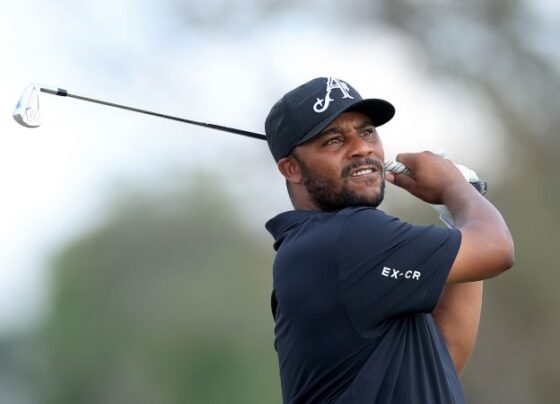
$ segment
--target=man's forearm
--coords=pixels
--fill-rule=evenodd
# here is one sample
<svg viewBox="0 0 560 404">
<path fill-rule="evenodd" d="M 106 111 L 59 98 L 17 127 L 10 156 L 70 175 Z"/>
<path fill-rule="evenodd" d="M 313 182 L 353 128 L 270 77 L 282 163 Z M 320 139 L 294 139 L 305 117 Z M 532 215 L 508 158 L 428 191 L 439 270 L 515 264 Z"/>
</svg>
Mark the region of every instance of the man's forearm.
<svg viewBox="0 0 560 404">
<path fill-rule="evenodd" d="M 455 183 L 445 191 L 444 203 L 455 219 L 455 227 L 461 231 L 462 235 L 461 248 L 455 260 L 452 271 L 448 279 L 449 283 L 462 282 L 470 282 L 490 278 L 499 274 L 513 266 L 514 256 L 513 240 L 504 219 L 496 208 L 465 181 L 464 183 Z"/>
<path fill-rule="evenodd" d="M 455 184 L 448 189 L 444 194 L 444 203 L 455 219 L 455 227 L 460 229 L 471 228 L 479 231 L 483 231 L 486 237 L 490 235 L 508 244 L 511 243 L 511 235 L 503 218 L 497 209 L 471 186 L 465 183 Z"/>
</svg>

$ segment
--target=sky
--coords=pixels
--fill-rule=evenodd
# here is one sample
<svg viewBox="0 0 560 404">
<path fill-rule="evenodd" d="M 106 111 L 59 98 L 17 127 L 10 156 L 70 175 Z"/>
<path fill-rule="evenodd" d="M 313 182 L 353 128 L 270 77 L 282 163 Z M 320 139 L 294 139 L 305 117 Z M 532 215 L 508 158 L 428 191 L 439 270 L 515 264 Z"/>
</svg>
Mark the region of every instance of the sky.
<svg viewBox="0 0 560 404">
<path fill-rule="evenodd" d="M 243 205 L 241 210 L 261 232 L 265 220 L 290 207 L 282 180 L 264 142 L 42 93 L 41 97 L 42 126 L 34 129 L 21 128 L 11 117 L 13 109 L 24 88 L 32 82 L 58 87 L 77 93 L 189 118 L 263 133 L 266 114 L 275 101 L 294 87 L 316 76 L 336 76 L 351 83 L 365 97 L 388 99 L 398 111 L 392 122 L 380 129 L 388 160 L 400 152 L 447 149 L 449 157 L 484 173 L 490 180 L 500 174 L 500 145 L 504 137 L 498 124 L 482 112 L 483 101 L 459 88 L 437 86 L 427 70 L 426 63 L 400 36 L 381 28 L 367 32 L 357 28 L 345 29 L 344 35 L 333 29 L 332 18 L 325 20 L 304 8 L 274 16 L 247 29 L 195 28 L 185 24 L 167 2 L 98 0 L 93 2 L 23 0 L 4 4 L 0 22 L 0 79 L 3 91 L 0 100 L 0 181 L 3 187 L 0 217 L 0 332 L 10 332 L 32 325 L 47 310 L 49 293 L 48 284 L 49 259 L 67 242 L 104 219 L 112 199 L 125 184 L 160 191 L 180 182 L 182 175 L 204 169 L 216 171 Z M 212 7 L 192 9 L 194 14 L 212 13 Z M 209 0 L 205 5 L 220 5 Z"/>
</svg>

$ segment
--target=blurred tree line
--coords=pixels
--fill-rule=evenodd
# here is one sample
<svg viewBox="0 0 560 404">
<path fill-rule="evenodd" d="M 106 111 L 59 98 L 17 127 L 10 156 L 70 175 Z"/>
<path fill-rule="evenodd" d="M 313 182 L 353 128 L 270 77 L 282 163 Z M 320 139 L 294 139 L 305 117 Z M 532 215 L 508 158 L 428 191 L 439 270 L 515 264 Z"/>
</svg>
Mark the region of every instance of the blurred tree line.
<svg viewBox="0 0 560 404">
<path fill-rule="evenodd" d="M 279 402 L 280 393 L 273 339 L 273 323 L 269 305 L 270 297 L 272 248 L 269 241 L 261 240 L 249 233 L 232 208 L 226 195 L 208 188 L 207 183 L 219 184 L 219 179 L 208 174 L 197 173 L 198 181 L 169 193 L 131 192 L 120 196 L 115 208 L 102 225 L 67 246 L 53 261 L 53 299 L 50 314 L 35 334 L 0 345 L 0 355 L 10 359 L 10 365 L 0 367 L 5 370 L 16 364 L 10 377 L 19 403 L 27 396 L 29 402 L 60 403 L 159 403 L 250 403 Z"/>
<path fill-rule="evenodd" d="M 68 245 L 53 262 L 53 303 L 48 319 L 33 333 L 0 340 L 0 389 L 3 401 L 25 403 L 268 403 L 281 402 L 269 301 L 273 253 L 270 241 L 258 239 L 230 206 L 228 194 L 213 192 L 196 183 L 167 195 L 133 193 L 123 197 L 103 225 Z M 537 13 L 529 1 L 515 0 L 428 1 L 398 0 L 331 2 L 311 1 L 308 7 L 327 5 L 341 22 L 366 28 L 383 26 L 401 35 L 413 47 L 435 86 L 458 86 L 482 99 L 485 109 L 501 123 L 508 137 L 503 150 L 509 169 L 501 182 L 491 184 L 489 197 L 505 215 L 516 241 L 516 267 L 506 275 L 485 283 L 485 302 L 478 345 L 462 378 L 469 403 L 556 403 L 560 366 L 556 345 L 560 337 L 560 298 L 556 290 L 560 277 L 555 260 L 559 239 L 560 216 L 556 210 L 560 201 L 560 182 L 555 177 L 560 168 L 560 140 L 556 132 L 560 124 L 560 81 L 557 19 Z M 187 24 L 206 29 L 223 14 L 250 25 L 245 12 L 249 7 L 262 20 L 295 6 L 296 2 L 279 0 L 220 2 L 198 14 L 191 12 L 196 0 L 176 2 Z M 430 221 L 432 213 L 413 203 L 396 214 L 408 220 Z"/>
</svg>

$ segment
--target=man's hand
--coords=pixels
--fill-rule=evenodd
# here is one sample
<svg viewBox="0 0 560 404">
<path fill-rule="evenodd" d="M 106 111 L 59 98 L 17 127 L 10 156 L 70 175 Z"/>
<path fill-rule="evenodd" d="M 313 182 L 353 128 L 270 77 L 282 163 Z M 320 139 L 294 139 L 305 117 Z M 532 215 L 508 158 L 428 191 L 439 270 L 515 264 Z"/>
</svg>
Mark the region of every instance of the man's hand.
<svg viewBox="0 0 560 404">
<path fill-rule="evenodd" d="M 462 187 L 465 186 L 466 192 L 471 192 L 466 188 L 472 188 L 468 184 L 463 175 L 451 161 L 431 152 L 424 152 L 420 153 L 407 153 L 398 155 L 396 160 L 407 166 L 411 174 L 410 176 L 386 172 L 386 179 L 395 185 L 401 187 L 420 199 L 431 204 L 445 204 L 446 194 L 450 189 L 456 186 Z"/>
</svg>

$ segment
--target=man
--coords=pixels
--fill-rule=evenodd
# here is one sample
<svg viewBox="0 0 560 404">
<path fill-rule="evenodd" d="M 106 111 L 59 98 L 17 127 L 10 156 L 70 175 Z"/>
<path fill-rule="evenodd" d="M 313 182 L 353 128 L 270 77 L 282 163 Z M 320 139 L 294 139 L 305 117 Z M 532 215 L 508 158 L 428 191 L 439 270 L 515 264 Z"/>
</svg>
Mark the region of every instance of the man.
<svg viewBox="0 0 560 404">
<path fill-rule="evenodd" d="M 469 184 L 451 162 L 429 152 L 398 155 L 396 159 L 410 168 L 411 176 L 384 173 L 384 149 L 376 129 L 393 118 L 394 108 L 390 103 L 377 99 L 363 100 L 353 87 L 338 79 L 316 78 L 288 93 L 271 109 L 265 124 L 269 147 L 287 184 L 289 194 L 295 209 L 278 215 L 265 225 L 275 239 L 276 257 L 273 270 L 272 308 L 275 321 L 275 345 L 278 355 L 284 403 L 465 403 L 458 376 L 474 346 L 479 322 L 482 294 L 482 280 L 498 275 L 513 265 L 513 243 L 507 227 L 499 212 Z M 387 215 L 377 208 L 383 199 L 385 179 L 427 203 L 444 204 L 455 218 L 456 229 L 413 225 Z"/>
</svg>

